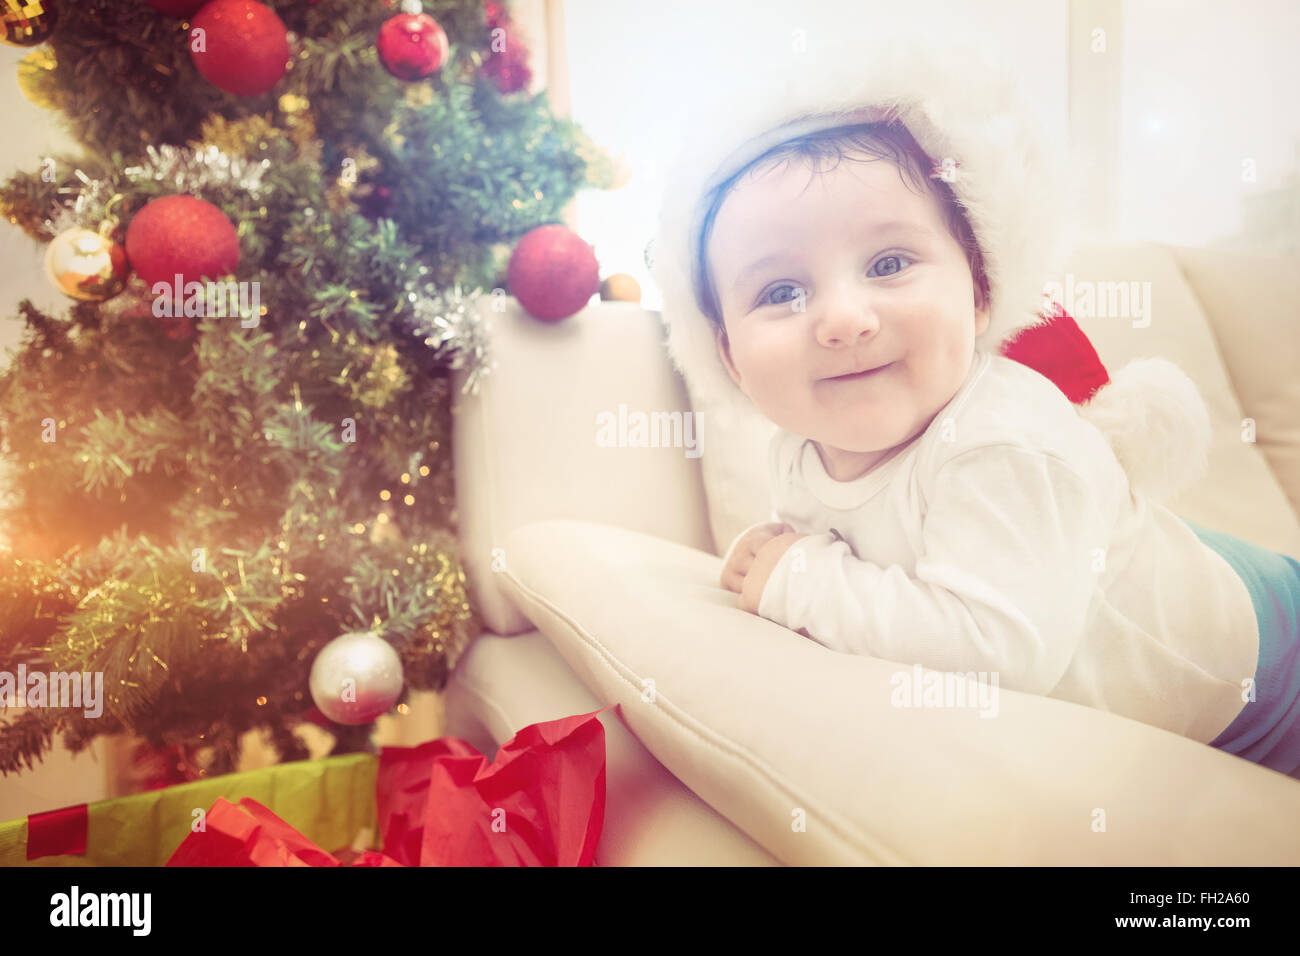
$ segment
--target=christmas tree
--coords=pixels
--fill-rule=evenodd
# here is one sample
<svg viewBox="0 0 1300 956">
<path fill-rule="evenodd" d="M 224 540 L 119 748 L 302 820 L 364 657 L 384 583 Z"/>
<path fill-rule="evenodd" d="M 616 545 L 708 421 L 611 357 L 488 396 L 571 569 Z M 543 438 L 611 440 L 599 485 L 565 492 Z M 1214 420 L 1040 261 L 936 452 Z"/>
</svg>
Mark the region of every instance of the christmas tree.
<svg viewBox="0 0 1300 956">
<path fill-rule="evenodd" d="M 476 626 L 455 544 L 455 504 L 449 464 L 454 369 L 468 369 L 471 388 L 485 370 L 485 348 L 474 303 L 484 289 L 499 287 L 513 243 L 540 224 L 554 223 L 580 186 L 599 185 L 599 159 L 578 127 L 551 112 L 544 93 L 529 94 L 526 53 L 502 5 L 465 0 L 410 5 L 392 0 L 45 0 L 6 14 L 7 39 L 34 47 L 19 74 L 29 97 L 64 113 L 85 154 L 52 157 L 0 188 L 0 205 L 9 221 L 49 246 L 50 277 L 75 300 L 61 316 L 21 303 L 24 338 L 0 377 L 0 454 L 7 465 L 0 557 L 0 673 L 103 675 L 102 715 L 52 699 L 0 711 L 0 772 L 33 766 L 58 734 L 74 753 L 100 734 L 126 733 L 198 755 L 208 775 L 234 769 L 241 733 L 264 728 L 285 761 L 308 756 L 292 729 L 311 718 L 336 735 L 335 753 L 367 747 L 372 723 L 325 721 L 315 706 L 312 667 L 323 647 L 358 631 L 377 635 L 401 662 L 396 698 L 362 686 L 386 711 L 413 689 L 439 689 Z"/>
</svg>

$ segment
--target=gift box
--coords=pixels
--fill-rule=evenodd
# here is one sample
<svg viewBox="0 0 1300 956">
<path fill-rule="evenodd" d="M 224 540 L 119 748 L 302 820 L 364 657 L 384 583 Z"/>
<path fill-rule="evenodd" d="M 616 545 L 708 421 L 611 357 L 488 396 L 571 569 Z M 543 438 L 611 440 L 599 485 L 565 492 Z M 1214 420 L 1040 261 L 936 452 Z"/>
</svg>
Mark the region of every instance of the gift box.
<svg viewBox="0 0 1300 956">
<path fill-rule="evenodd" d="M 364 829 L 377 833 L 375 787 L 380 758 L 371 754 L 355 754 L 279 765 L 51 811 L 0 823 L 0 866 L 162 866 L 189 834 L 198 808 L 206 812 L 221 798 L 234 802 L 248 797 L 269 808 L 319 846 L 335 849 L 350 845 Z"/>
<path fill-rule="evenodd" d="M 358 754 L 289 763 L 42 813 L 0 824 L 0 866 L 298 866 L 591 865 L 603 822 L 605 791 L 605 744 L 598 712 L 530 725 L 501 747 L 492 761 L 458 738 L 440 738 L 415 747 L 385 747 L 378 755 Z"/>
</svg>

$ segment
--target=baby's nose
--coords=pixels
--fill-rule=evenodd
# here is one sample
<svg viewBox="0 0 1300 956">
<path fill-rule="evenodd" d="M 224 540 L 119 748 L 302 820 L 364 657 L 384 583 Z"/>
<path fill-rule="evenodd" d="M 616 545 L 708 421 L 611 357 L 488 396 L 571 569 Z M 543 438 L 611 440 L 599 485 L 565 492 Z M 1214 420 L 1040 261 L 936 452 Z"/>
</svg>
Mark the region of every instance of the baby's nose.
<svg viewBox="0 0 1300 956">
<path fill-rule="evenodd" d="M 820 342 L 824 345 L 830 346 L 856 342 L 872 336 L 880 329 L 880 319 L 875 309 L 857 297 L 828 304 L 816 324 L 816 333 Z"/>
</svg>

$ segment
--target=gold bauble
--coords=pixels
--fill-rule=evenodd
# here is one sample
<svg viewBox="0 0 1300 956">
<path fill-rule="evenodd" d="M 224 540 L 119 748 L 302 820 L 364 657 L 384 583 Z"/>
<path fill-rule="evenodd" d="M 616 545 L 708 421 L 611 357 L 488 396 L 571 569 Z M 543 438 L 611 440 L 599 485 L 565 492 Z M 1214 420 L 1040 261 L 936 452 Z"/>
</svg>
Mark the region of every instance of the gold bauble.
<svg viewBox="0 0 1300 956">
<path fill-rule="evenodd" d="M 44 42 L 50 38 L 57 20 L 54 5 L 50 0 L 0 0 L 0 16 L 3 28 L 2 40 L 9 45 L 21 47 L 32 47 Z"/>
<path fill-rule="evenodd" d="M 619 273 L 610 276 L 603 281 L 600 288 L 600 293 L 602 301 L 617 301 L 640 302 L 642 293 L 638 282 L 631 275 Z"/>
<path fill-rule="evenodd" d="M 47 46 L 33 51 L 20 61 L 17 70 L 17 80 L 19 88 L 26 98 L 36 106 L 47 109 L 57 109 L 59 105 L 43 92 L 41 87 L 47 77 L 57 66 L 57 60 L 52 49 Z"/>
<path fill-rule="evenodd" d="M 60 291 L 71 297 L 85 301 L 105 301 L 123 291 L 130 270 L 124 248 L 108 237 L 84 228 L 77 228 L 62 233 L 52 241 L 46 251 L 45 264 L 48 277 Z"/>
</svg>

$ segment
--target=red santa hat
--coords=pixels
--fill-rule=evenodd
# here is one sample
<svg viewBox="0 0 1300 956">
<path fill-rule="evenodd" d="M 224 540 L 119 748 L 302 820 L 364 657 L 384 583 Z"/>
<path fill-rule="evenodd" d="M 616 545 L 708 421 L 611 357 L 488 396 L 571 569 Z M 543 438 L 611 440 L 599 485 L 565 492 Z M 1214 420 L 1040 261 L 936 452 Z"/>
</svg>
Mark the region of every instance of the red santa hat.
<svg viewBox="0 0 1300 956">
<path fill-rule="evenodd" d="M 1167 499 L 1204 470 L 1210 437 L 1208 412 L 1193 382 L 1173 364 L 1160 358 L 1137 359 L 1110 375 L 1084 333 L 1058 303 L 1044 302 L 1044 285 L 1058 276 L 1071 243 L 1080 182 L 1063 144 L 1046 139 L 1012 76 L 992 49 L 881 28 L 869 38 L 853 36 L 837 48 L 807 52 L 782 65 L 768 48 L 750 70 L 732 71 L 746 81 L 745 89 L 703 91 L 687 117 L 682 149 L 670 177 L 652 250 L 652 269 L 661 293 L 669 353 L 684 376 L 697 412 L 707 409 L 718 432 L 759 428 L 757 413 L 727 375 L 716 350 L 713 327 L 700 303 L 703 226 L 714 190 L 778 145 L 819 130 L 886 120 L 902 124 L 933 163 L 933 175 L 949 184 L 979 245 L 990 291 L 990 322 L 975 347 L 1020 361 L 1056 383 L 1083 415 L 1104 433 L 1136 491 Z"/>
<path fill-rule="evenodd" d="M 1169 499 L 1206 470 L 1211 433 L 1208 411 L 1194 383 L 1175 364 L 1160 358 L 1137 359 L 1126 364 L 1112 379 L 1087 337 L 1058 302 L 1046 303 L 1039 323 L 1022 328 L 999 346 L 1000 353 L 1027 366 L 1053 381 L 1077 408 L 1080 414 L 1104 434 L 1134 489 L 1154 498 Z"/>
</svg>

